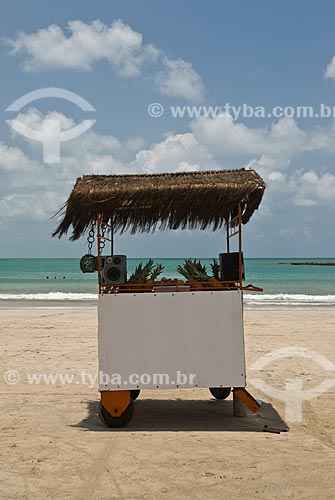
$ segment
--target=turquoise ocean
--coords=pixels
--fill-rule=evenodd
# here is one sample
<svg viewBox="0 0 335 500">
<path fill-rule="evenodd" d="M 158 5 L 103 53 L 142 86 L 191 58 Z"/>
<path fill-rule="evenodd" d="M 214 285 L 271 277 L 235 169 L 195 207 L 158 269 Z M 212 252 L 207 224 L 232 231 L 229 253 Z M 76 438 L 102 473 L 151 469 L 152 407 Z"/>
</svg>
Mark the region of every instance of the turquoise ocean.
<svg viewBox="0 0 335 500">
<path fill-rule="evenodd" d="M 95 307 L 97 303 L 97 274 L 83 274 L 79 267 L 79 259 L 0 259 L 0 308 L 43 307 Z M 321 266 L 298 266 L 290 265 L 291 262 L 335 262 L 335 259 L 280 259 L 245 259 L 246 278 L 245 284 L 252 284 L 265 290 L 261 293 L 244 292 L 244 301 L 246 309 L 309 308 L 335 308 L 335 267 Z M 180 277 L 177 272 L 177 267 L 185 259 L 154 259 L 165 266 L 163 275 L 169 278 Z M 138 263 L 147 259 L 127 259 L 128 276 Z M 211 259 L 200 259 L 210 269 Z"/>
</svg>

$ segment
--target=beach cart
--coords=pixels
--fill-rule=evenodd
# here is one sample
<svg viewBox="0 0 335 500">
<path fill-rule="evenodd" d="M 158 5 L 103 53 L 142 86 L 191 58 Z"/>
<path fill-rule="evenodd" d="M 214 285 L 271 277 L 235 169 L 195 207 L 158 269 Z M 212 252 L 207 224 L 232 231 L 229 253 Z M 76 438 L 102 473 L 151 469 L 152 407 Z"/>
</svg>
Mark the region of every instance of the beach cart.
<svg viewBox="0 0 335 500">
<path fill-rule="evenodd" d="M 99 288 L 98 319 L 99 384 L 101 396 L 99 411 L 100 419 L 109 427 L 122 427 L 132 418 L 135 400 L 142 389 L 209 388 L 214 398 L 224 399 L 233 391 L 234 401 L 242 402 L 255 412 L 260 405 L 246 390 L 246 374 L 243 323 L 243 290 L 260 291 L 256 287 L 244 285 L 244 266 L 242 248 L 242 226 L 247 223 L 261 202 L 265 187 L 263 179 L 252 169 L 195 172 L 137 175 L 85 175 L 78 179 L 63 210 L 61 221 L 54 234 L 60 237 L 72 229 L 72 241 L 87 233 L 89 253 L 82 258 L 81 267 L 84 272 L 97 272 Z M 129 230 L 132 234 L 166 229 L 179 230 L 200 228 L 205 238 L 209 230 L 222 231 L 223 252 L 213 261 L 211 277 L 196 259 L 186 261 L 183 279 L 158 278 L 160 270 L 157 266 L 148 279 L 141 267 L 130 278 L 127 274 L 127 257 L 114 253 L 114 238 L 117 233 Z M 96 255 L 91 254 L 96 243 L 97 249 Z"/>
</svg>

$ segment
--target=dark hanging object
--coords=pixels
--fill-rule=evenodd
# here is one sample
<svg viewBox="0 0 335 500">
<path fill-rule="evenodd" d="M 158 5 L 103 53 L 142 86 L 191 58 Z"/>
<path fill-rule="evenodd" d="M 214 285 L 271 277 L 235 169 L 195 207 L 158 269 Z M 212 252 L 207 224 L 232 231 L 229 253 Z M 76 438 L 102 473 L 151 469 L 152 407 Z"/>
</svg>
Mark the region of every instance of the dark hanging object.
<svg viewBox="0 0 335 500">
<path fill-rule="evenodd" d="M 80 263 L 80 268 L 83 273 L 92 273 L 98 270 L 98 268 L 97 257 L 94 256 L 90 254 L 86 254 L 81 258 Z"/>
</svg>

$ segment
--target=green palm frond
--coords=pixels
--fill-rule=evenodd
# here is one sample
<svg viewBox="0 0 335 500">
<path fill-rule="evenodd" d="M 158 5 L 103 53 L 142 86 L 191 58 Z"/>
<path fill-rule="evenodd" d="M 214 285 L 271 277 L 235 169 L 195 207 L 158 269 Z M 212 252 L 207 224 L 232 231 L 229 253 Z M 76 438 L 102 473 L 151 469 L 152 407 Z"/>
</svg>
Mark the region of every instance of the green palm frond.
<svg viewBox="0 0 335 500">
<path fill-rule="evenodd" d="M 149 259 L 145 264 L 139 263 L 135 270 L 129 278 L 128 283 L 137 284 L 144 284 L 150 281 L 155 281 L 162 272 L 165 267 L 160 264 L 154 265 L 153 259 Z"/>
<path fill-rule="evenodd" d="M 206 265 L 201 264 L 201 262 L 194 259 L 188 258 L 190 259 L 185 259 L 184 264 L 178 266 L 177 271 L 188 281 L 200 281 L 198 282 L 206 281 L 219 280 L 219 271 L 220 267 L 218 262 L 214 258 L 212 265 L 211 263 L 212 276 L 208 276 Z"/>
<path fill-rule="evenodd" d="M 215 259 L 213 259 L 213 262 L 214 263 L 210 264 L 212 272 L 212 275 L 214 279 L 220 280 L 220 266 L 217 260 Z"/>
<path fill-rule="evenodd" d="M 207 271 L 206 266 L 201 264 L 201 262 L 194 259 L 188 258 L 190 259 L 185 259 L 184 264 L 178 266 L 177 271 L 184 277 L 189 281 L 208 281 L 209 277 Z"/>
</svg>

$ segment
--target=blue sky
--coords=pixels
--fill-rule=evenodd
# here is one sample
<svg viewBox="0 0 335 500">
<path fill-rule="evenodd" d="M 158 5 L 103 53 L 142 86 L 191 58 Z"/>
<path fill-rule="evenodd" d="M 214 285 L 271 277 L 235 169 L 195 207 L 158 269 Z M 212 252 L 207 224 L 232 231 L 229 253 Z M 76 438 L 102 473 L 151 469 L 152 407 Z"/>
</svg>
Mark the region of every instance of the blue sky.
<svg viewBox="0 0 335 500">
<path fill-rule="evenodd" d="M 227 116 L 173 118 L 170 106 L 221 106 L 228 102 L 234 105 L 264 106 L 268 111 L 277 106 L 335 106 L 335 64 L 331 64 L 335 51 L 334 21 L 335 7 L 332 2 L 222 2 L 100 1 L 96 3 L 69 1 L 56 4 L 33 0 L 28 3 L 1 0 L 1 37 L 0 60 L 2 67 L 0 138 L 0 257 L 19 256 L 78 256 L 85 250 L 85 240 L 74 244 L 65 240 L 59 241 L 49 237 L 56 223 L 49 218 L 64 202 L 76 178 L 83 173 L 156 172 L 193 169 L 252 167 L 259 171 L 267 182 L 267 192 L 261 208 L 244 230 L 245 253 L 250 257 L 292 256 L 313 257 L 334 255 L 335 240 L 334 231 L 335 174 L 334 163 L 334 117 L 324 118 L 271 117 L 259 118 L 240 117 L 235 121 Z M 15 117 L 4 111 L 11 103 L 26 93 L 45 87 L 58 87 L 74 92 L 92 104 L 96 110 L 94 127 L 79 138 L 62 144 L 60 164 L 48 164 L 43 161 L 42 146 L 12 132 L 5 120 Z M 132 256 L 212 256 L 223 250 L 224 234 L 197 231 L 193 232 L 171 232 L 117 238 L 116 251 Z M 45 117 L 57 116 L 65 129 L 89 117 L 72 103 L 50 97 L 33 102 L 20 111 L 20 120 L 33 128 L 41 127 Z M 150 117 L 147 110 L 151 102 L 160 102 L 166 111 L 159 119 Z"/>
</svg>

